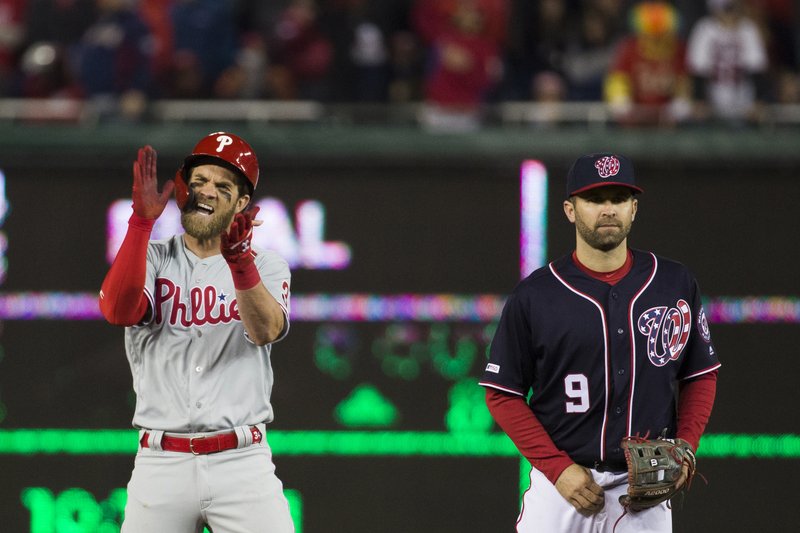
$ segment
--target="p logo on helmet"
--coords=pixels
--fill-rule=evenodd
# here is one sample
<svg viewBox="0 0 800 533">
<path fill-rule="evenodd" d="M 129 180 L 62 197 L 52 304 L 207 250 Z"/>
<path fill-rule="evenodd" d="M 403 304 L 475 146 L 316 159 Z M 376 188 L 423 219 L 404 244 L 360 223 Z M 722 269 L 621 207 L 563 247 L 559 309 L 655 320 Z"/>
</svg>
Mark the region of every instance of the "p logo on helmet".
<svg viewBox="0 0 800 533">
<path fill-rule="evenodd" d="M 251 197 L 259 178 L 259 164 L 254 152 L 248 143 L 241 138 L 234 134 L 225 132 L 213 132 L 200 140 L 178 170 L 175 179 L 175 196 L 178 206 L 182 210 L 190 203 L 191 191 L 188 185 L 191 169 L 196 166 L 203 164 L 215 164 L 229 169 L 243 177 L 248 186 Z"/>
<path fill-rule="evenodd" d="M 216 150 L 218 152 L 222 152 L 225 146 L 229 146 L 233 144 L 233 140 L 231 137 L 224 135 L 220 135 L 215 139 L 220 143 Z"/>
</svg>

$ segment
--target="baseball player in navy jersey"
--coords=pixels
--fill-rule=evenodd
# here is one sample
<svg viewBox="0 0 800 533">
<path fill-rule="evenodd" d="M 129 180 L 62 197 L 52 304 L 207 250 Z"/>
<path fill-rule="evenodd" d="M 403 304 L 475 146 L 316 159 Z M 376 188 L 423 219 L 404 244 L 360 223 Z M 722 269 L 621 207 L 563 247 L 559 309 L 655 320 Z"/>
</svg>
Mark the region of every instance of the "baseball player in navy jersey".
<svg viewBox="0 0 800 533">
<path fill-rule="evenodd" d="M 491 346 L 489 360 L 480 383 L 486 390 L 486 402 L 493 417 L 532 465 L 529 490 L 524 494 L 517 532 L 612 532 L 671 532 L 671 512 L 666 502 L 647 510 L 627 514 L 618 499 L 627 492 L 627 466 L 620 444 L 626 436 L 681 438 L 696 450 L 713 406 L 719 362 L 711 338 L 697 282 L 684 265 L 648 252 L 629 248 L 627 238 L 637 213 L 639 192 L 630 160 L 619 154 L 603 153 L 579 157 L 568 171 L 564 213 L 577 230 L 575 251 L 535 271 L 515 287 L 506 303 Z M 687 479 L 688 465 L 684 465 L 681 483 Z"/>
<path fill-rule="evenodd" d="M 281 482 L 276 476 L 264 428 L 274 418 L 270 398 L 273 381 L 270 346 L 288 333 L 290 274 L 287 263 L 273 252 L 254 249 L 250 246 L 257 208 L 248 208 L 259 177 L 258 161 L 251 147 L 235 134 L 220 132 L 201 138 L 172 181 L 168 180 L 159 193 L 156 172 L 156 152 L 148 145 L 139 150 L 133 169 L 133 210 L 126 237 L 102 285 L 99 307 L 109 323 L 125 326 L 125 346 L 137 397 L 133 423 L 140 431 L 139 449 L 129 484 L 122 533 L 197 533 L 206 526 L 215 533 L 282 533 L 294 530 Z M 163 240 L 148 240 L 153 226 L 174 191 L 185 233 Z"/>
</svg>

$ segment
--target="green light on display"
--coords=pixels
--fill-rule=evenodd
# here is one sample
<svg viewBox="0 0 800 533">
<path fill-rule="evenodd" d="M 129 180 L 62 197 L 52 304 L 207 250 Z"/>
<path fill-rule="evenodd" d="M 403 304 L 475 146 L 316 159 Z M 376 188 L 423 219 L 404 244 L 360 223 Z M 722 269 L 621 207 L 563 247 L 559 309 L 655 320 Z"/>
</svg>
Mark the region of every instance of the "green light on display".
<svg viewBox="0 0 800 533">
<path fill-rule="evenodd" d="M 699 455 L 714 457 L 759 458 L 800 458 L 800 435 L 787 434 L 781 435 L 720 434 L 712 434 L 702 437 Z"/>
<path fill-rule="evenodd" d="M 55 499 L 51 491 L 45 488 L 27 488 L 22 492 L 21 499 L 22 503 L 30 511 L 30 529 L 31 533 L 51 533 L 55 531 Z"/>
<path fill-rule="evenodd" d="M 453 354 L 448 343 L 450 335 L 450 328 L 444 324 L 434 324 L 431 328 L 429 347 L 433 364 L 442 377 L 453 380 L 465 377 L 469 372 L 478 351 L 477 345 L 472 339 L 465 337 L 458 338 Z"/>
<path fill-rule="evenodd" d="M 134 430 L 90 430 L 72 429 L 68 430 L 58 429 L 9 429 L 0 431 L 0 454 L 12 454 L 27 455 L 36 453 L 77 455 L 88 454 L 110 455 L 135 453 L 137 450 L 138 432 Z"/>
<path fill-rule="evenodd" d="M 512 457 L 518 454 L 516 449 L 506 435 L 501 433 L 486 434 L 464 433 L 454 434 L 438 432 L 360 431 L 335 432 L 313 431 L 298 431 L 294 432 L 268 432 L 268 441 L 276 455 L 297 456 L 445 456 L 503 456 Z"/>
<path fill-rule="evenodd" d="M 525 493 L 530 487 L 530 474 L 532 467 L 528 460 L 521 456 L 520 460 L 520 464 L 519 481 L 520 481 L 519 490 L 520 504 L 522 503 L 522 499 Z"/>
<path fill-rule="evenodd" d="M 314 362 L 321 371 L 336 379 L 340 380 L 348 378 L 352 372 L 354 355 L 358 348 L 358 341 L 352 327 L 341 325 L 323 325 L 317 329 L 314 350 Z"/>
<path fill-rule="evenodd" d="M 284 489 L 284 495 L 288 501 L 290 512 L 295 529 L 295 533 L 303 533 L 303 522 L 302 518 L 303 514 L 303 505 L 302 496 L 299 491 L 292 489 Z"/>
<path fill-rule="evenodd" d="M 102 533 L 118 533 L 122 519 L 127 495 L 125 489 L 114 489 L 106 500 L 99 502 L 86 490 L 79 488 L 70 488 L 55 496 L 48 488 L 35 487 L 24 489 L 21 495 L 21 501 L 30 514 L 30 533 L 81 533 L 85 532 Z"/>
<path fill-rule="evenodd" d="M 68 488 L 56 496 L 51 490 L 41 487 L 31 487 L 23 490 L 20 499 L 30 515 L 30 533 L 119 533 L 124 514 L 124 510 L 127 499 L 127 491 L 122 488 L 114 489 L 106 500 L 98 502 L 92 494 L 81 488 Z M 302 496 L 298 490 L 286 489 L 284 494 L 288 502 L 296 533 L 302 533 Z"/>
<path fill-rule="evenodd" d="M 377 388 L 369 384 L 363 384 L 358 386 L 335 408 L 334 417 L 339 423 L 347 427 L 362 427 L 383 428 L 393 426 L 399 419 L 399 413 L 396 407 L 386 398 L 380 392 Z"/>
<path fill-rule="evenodd" d="M 465 379 L 453 385 L 448 393 L 450 406 L 445 416 L 445 424 L 450 432 L 459 432 L 488 433 L 492 429 L 494 421 L 486 406 L 484 399 L 485 392 L 483 388 L 476 386 L 476 379 Z"/>
<path fill-rule="evenodd" d="M 503 432 L 490 432 L 348 431 L 268 431 L 268 441 L 275 455 L 298 456 L 408 456 L 519 457 L 516 448 Z M 102 455 L 135 454 L 137 450 L 138 431 L 131 430 L 13 429 L 0 431 L 0 454 L 9 455 L 52 454 L 79 455 Z M 709 458 L 721 458 L 800 459 L 800 435 L 794 434 L 767 435 L 763 434 L 707 434 L 702 438 L 698 456 Z"/>
<path fill-rule="evenodd" d="M 375 340 L 372 345 L 372 352 L 381 362 L 382 369 L 387 376 L 399 378 L 410 381 L 415 379 L 419 376 L 421 364 L 427 357 L 428 353 L 427 342 L 421 338 L 421 334 L 417 327 L 407 324 L 392 324 L 386 328 L 385 336 Z"/>
</svg>

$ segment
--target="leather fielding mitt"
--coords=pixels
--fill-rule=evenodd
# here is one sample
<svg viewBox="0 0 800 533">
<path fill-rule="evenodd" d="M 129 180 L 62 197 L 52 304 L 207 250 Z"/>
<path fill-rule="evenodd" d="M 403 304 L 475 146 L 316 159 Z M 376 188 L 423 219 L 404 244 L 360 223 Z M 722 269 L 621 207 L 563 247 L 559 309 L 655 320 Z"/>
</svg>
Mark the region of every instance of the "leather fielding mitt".
<svg viewBox="0 0 800 533">
<path fill-rule="evenodd" d="M 629 485 L 627 494 L 620 496 L 619 501 L 625 509 L 633 512 L 647 509 L 670 499 L 681 490 L 687 488 L 695 472 L 696 462 L 694 451 L 688 443 L 680 439 L 669 439 L 662 437 L 651 439 L 639 437 L 625 437 L 621 443 L 628 467 Z M 684 464 L 688 464 L 688 475 L 681 487 L 677 486 Z"/>
</svg>

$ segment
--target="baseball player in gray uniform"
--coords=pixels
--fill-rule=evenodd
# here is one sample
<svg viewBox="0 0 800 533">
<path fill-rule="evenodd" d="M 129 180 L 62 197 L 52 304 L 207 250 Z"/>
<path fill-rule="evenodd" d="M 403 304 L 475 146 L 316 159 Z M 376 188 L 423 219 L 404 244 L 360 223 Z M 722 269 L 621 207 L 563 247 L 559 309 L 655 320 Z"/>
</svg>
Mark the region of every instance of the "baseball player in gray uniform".
<svg viewBox="0 0 800 533">
<path fill-rule="evenodd" d="M 271 345 L 284 337 L 289 329 L 290 272 L 287 263 L 274 252 L 253 249 L 250 244 L 257 210 L 249 205 L 260 174 L 256 155 L 246 142 L 232 133 L 216 132 L 200 140 L 172 180 L 158 190 L 155 150 L 148 145 L 140 149 L 133 167 L 133 211 L 124 241 L 103 283 L 100 295 L 100 309 L 109 323 L 125 327 L 125 345 L 137 400 L 132 424 L 140 430 L 139 450 L 129 485 L 122 533 L 194 533 L 206 526 L 215 533 L 282 533 L 294 530 L 281 482 L 276 476 L 264 428 L 274 418 L 270 398 L 272 386 Z M 150 232 L 174 191 L 185 233 L 168 239 L 150 241 Z"/>
</svg>

